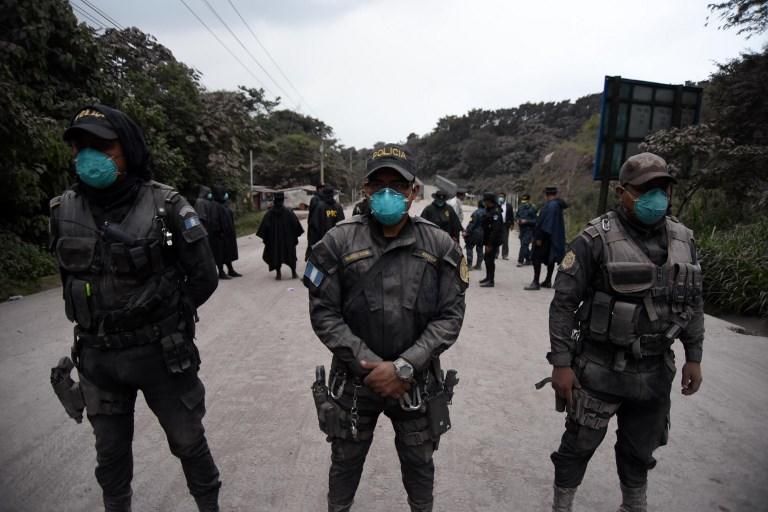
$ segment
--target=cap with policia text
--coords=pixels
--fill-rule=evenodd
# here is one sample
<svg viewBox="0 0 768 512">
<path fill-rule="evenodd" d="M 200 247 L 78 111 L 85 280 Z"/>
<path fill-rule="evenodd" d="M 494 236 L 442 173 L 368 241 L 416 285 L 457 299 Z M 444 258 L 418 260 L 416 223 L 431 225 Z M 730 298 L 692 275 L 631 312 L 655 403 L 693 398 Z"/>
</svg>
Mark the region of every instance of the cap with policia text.
<svg viewBox="0 0 768 512">
<path fill-rule="evenodd" d="M 619 180 L 621 185 L 641 185 L 651 180 L 659 178 L 665 178 L 674 183 L 678 181 L 669 173 L 667 164 L 665 160 L 659 156 L 649 152 L 645 152 L 629 157 L 621 167 L 619 175 Z"/>
<path fill-rule="evenodd" d="M 409 152 L 402 146 L 389 144 L 373 151 L 368 158 L 366 169 L 367 170 L 366 179 L 371 177 L 372 174 L 382 168 L 390 168 L 398 172 L 407 181 L 412 182 L 415 178 L 414 162 Z"/>
<path fill-rule="evenodd" d="M 93 108 L 87 107 L 78 112 L 73 119 L 68 129 L 64 132 L 63 139 L 68 142 L 78 130 L 82 130 L 102 139 L 113 140 L 118 138 L 118 135 L 111 124 L 103 113 Z"/>
</svg>

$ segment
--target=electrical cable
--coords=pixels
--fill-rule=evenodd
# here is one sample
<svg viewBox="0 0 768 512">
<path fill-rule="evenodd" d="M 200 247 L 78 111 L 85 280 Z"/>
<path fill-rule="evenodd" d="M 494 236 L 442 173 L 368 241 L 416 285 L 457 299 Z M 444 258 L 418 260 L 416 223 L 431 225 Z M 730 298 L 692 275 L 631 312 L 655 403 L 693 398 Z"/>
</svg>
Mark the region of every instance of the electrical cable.
<svg viewBox="0 0 768 512">
<path fill-rule="evenodd" d="M 248 23 L 241 14 L 235 5 L 232 0 L 227 0 L 234 11 L 258 44 L 268 57 L 278 71 L 288 84 L 296 93 L 303 103 L 310 110 L 314 112 L 314 110 L 298 89 L 294 85 L 267 49 L 259 39 Z"/>
<path fill-rule="evenodd" d="M 88 0 L 79 0 L 84 4 L 90 8 L 93 11 L 112 25 L 119 30 L 123 30 L 124 28 L 104 11 L 98 7 L 94 5 Z"/>
<path fill-rule="evenodd" d="M 208 0 L 203 0 L 203 1 L 216 18 L 223 24 L 225 28 L 251 58 L 282 93 L 292 102 L 298 105 L 298 103 L 291 96 L 271 75 L 267 70 L 244 44 L 236 34 L 232 30 L 225 21 L 218 13 Z"/>
<path fill-rule="evenodd" d="M 276 97 L 261 81 L 232 51 L 198 15 L 187 3 L 185 0 L 179 0 L 189 11 L 206 29 L 233 58 L 252 76 L 261 87 L 271 95 Z"/>
</svg>

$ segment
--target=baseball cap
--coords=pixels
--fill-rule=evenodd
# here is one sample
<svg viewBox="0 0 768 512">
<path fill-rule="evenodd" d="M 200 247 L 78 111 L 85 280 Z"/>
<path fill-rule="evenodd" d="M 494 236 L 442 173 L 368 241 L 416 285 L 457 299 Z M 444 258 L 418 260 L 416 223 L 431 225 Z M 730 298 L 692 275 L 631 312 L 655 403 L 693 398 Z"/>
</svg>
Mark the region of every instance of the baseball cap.
<svg viewBox="0 0 768 512">
<path fill-rule="evenodd" d="M 390 168 L 398 172 L 407 181 L 412 182 L 415 178 L 415 174 L 414 163 L 412 157 L 406 148 L 402 146 L 393 144 L 388 144 L 378 149 L 375 149 L 369 156 L 366 167 L 367 172 L 366 179 L 370 178 L 373 173 L 383 168 Z"/>
<path fill-rule="evenodd" d="M 118 139 L 118 135 L 111 124 L 103 113 L 96 109 L 91 107 L 86 107 L 78 112 L 74 117 L 69 126 L 62 136 L 65 141 L 69 141 L 73 136 L 76 131 L 81 130 L 90 133 L 99 138 L 110 140 Z"/>
<path fill-rule="evenodd" d="M 675 183 L 678 181 L 669 173 L 667 164 L 665 160 L 659 156 L 649 152 L 645 152 L 630 157 L 625 162 L 620 169 L 619 180 L 621 185 L 641 185 L 651 180 L 659 178 L 665 178 Z"/>
</svg>

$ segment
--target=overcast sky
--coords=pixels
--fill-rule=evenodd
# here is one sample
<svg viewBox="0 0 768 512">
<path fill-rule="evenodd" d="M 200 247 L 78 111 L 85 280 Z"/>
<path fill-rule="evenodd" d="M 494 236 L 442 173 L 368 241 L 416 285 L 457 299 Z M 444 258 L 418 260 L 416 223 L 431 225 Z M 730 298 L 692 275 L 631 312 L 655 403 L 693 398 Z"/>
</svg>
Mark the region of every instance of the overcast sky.
<svg viewBox="0 0 768 512">
<path fill-rule="evenodd" d="M 542 0 L 530 2 L 508 0 L 207 0 L 285 92 L 281 92 L 222 25 L 202 0 L 184 0 L 252 72 L 245 70 L 178 0 L 72 0 L 72 4 L 89 11 L 86 2 L 100 8 L 122 26 L 136 26 L 172 50 L 177 59 L 199 70 L 207 89 L 233 89 L 240 85 L 264 87 L 275 96 L 283 96 L 283 106 L 317 117 L 333 127 L 336 136 L 346 146 L 369 147 L 377 141 L 401 142 L 410 133 L 430 133 L 440 116 L 460 115 L 474 108 L 491 109 L 513 107 L 520 103 L 572 99 L 601 90 L 604 75 L 619 75 L 629 78 L 670 83 L 706 79 L 718 62 L 728 61 L 748 49 L 759 50 L 766 42 L 766 36 L 749 38 L 716 29 L 717 20 L 705 27 L 708 0 L 654 0 L 632 1 Z M 231 7 L 232 2 L 296 89 L 287 83 Z"/>
</svg>

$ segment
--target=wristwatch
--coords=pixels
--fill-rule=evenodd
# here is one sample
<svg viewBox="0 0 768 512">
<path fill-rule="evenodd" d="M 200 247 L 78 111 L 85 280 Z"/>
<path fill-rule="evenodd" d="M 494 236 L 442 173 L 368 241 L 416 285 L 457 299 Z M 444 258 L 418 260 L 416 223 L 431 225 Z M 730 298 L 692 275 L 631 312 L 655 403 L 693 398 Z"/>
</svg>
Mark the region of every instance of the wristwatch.
<svg viewBox="0 0 768 512">
<path fill-rule="evenodd" d="M 402 380 L 411 382 L 413 379 L 414 371 L 413 367 L 409 362 L 402 358 L 397 358 L 393 363 L 397 376 Z"/>
</svg>

